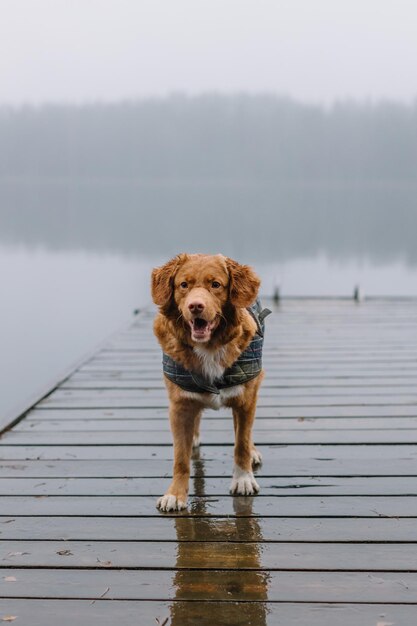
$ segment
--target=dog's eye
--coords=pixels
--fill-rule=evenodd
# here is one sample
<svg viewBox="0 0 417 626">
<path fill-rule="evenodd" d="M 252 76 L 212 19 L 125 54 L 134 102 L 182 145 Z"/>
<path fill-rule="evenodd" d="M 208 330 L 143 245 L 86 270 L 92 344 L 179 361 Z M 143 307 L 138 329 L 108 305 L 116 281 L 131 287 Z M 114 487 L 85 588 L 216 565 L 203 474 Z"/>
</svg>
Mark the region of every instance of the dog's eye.
<svg viewBox="0 0 417 626">
<path fill-rule="evenodd" d="M 180 283 L 180 287 L 185 289 L 186 288 L 188 287 L 188 283 L 184 281 Z"/>
<path fill-rule="evenodd" d="M 212 287 L 216 289 L 222 286 L 221 285 L 218 281 L 213 281 L 212 283 Z"/>
</svg>

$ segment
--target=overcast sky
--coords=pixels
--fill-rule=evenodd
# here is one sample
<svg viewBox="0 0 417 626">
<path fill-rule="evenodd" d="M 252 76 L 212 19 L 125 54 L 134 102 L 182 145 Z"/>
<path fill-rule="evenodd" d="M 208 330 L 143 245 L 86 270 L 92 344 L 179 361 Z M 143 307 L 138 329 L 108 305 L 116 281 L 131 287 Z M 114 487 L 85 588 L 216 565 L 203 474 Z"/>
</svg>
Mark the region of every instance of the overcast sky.
<svg viewBox="0 0 417 626">
<path fill-rule="evenodd" d="M 330 103 L 336 99 L 353 98 L 361 100 L 387 98 L 410 102 L 417 96 L 417 0 L 0 0 L 0 103 L 112 101 L 181 91 L 192 94 L 210 91 L 231 92 L 269 92 L 288 95 L 300 100 Z"/>
</svg>

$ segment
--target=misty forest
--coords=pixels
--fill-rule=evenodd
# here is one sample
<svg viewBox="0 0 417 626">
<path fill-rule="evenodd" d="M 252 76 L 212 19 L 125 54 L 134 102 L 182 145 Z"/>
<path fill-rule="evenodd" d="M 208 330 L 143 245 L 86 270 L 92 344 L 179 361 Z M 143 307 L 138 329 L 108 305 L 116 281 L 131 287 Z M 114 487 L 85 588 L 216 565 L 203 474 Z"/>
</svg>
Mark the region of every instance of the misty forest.
<svg viewBox="0 0 417 626">
<path fill-rule="evenodd" d="M 233 254 L 255 256 L 263 259 L 308 256 L 322 251 L 333 257 L 368 256 L 375 261 L 401 256 L 409 263 L 417 263 L 414 235 L 417 229 L 417 104 L 339 102 L 328 108 L 299 103 L 283 97 L 214 94 L 195 97 L 175 95 L 165 98 L 107 104 L 0 107 L 0 239 L 4 242 L 21 241 L 28 245 L 44 244 L 50 247 L 81 247 L 113 249 L 138 254 L 156 255 L 181 249 L 228 250 Z"/>
</svg>

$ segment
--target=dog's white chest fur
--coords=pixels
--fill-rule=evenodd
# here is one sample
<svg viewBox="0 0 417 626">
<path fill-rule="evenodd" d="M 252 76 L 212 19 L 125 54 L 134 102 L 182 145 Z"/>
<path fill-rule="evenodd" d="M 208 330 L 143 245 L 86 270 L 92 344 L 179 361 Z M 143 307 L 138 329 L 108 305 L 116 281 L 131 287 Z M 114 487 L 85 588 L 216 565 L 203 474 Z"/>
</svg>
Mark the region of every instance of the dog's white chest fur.
<svg viewBox="0 0 417 626">
<path fill-rule="evenodd" d="M 213 352 L 197 345 L 194 349 L 195 354 L 198 356 L 201 362 L 203 376 L 212 384 L 217 379 L 221 378 L 226 368 L 221 364 L 225 351 L 224 346 Z M 225 401 L 242 393 L 242 385 L 237 385 L 232 387 L 221 389 L 219 394 L 189 392 L 183 390 L 182 395 L 193 399 L 197 399 L 206 406 L 217 410 L 223 405 Z"/>
<path fill-rule="evenodd" d="M 226 350 L 222 347 L 215 351 L 211 351 L 199 346 L 194 347 L 194 352 L 199 358 L 202 368 L 202 372 L 205 378 L 211 383 L 216 379 L 220 379 L 226 369 L 221 363 L 223 357 Z"/>
</svg>

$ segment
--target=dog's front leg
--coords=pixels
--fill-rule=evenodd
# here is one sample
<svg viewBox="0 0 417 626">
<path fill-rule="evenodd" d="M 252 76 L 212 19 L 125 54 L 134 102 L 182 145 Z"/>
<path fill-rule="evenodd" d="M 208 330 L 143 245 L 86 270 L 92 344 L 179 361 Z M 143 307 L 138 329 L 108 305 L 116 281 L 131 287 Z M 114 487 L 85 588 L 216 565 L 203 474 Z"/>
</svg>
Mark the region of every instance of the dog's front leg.
<svg viewBox="0 0 417 626">
<path fill-rule="evenodd" d="M 173 438 L 174 448 L 173 480 L 164 496 L 158 499 L 157 506 L 161 511 L 172 511 L 184 509 L 187 505 L 187 498 L 189 486 L 190 464 L 194 432 L 195 422 L 201 411 L 201 405 L 188 399 L 184 401 L 179 398 L 171 399 L 170 406 L 170 421 Z"/>
</svg>

